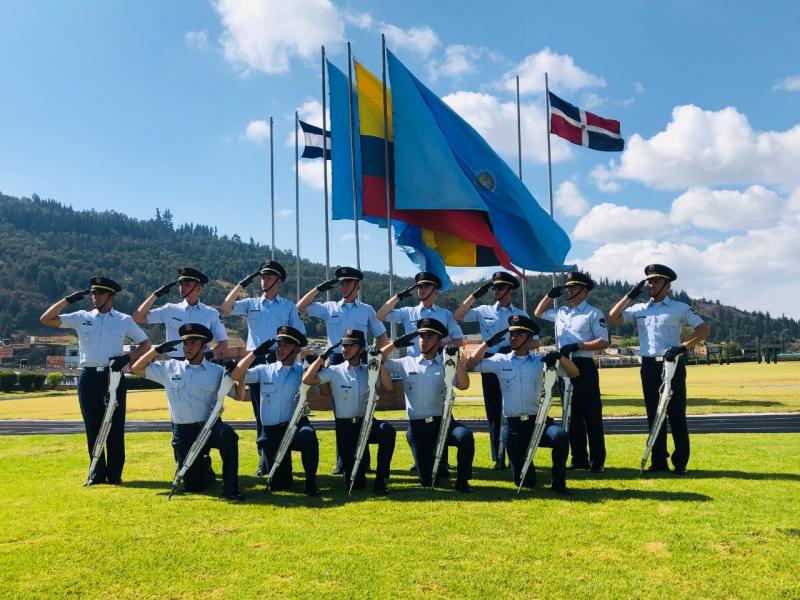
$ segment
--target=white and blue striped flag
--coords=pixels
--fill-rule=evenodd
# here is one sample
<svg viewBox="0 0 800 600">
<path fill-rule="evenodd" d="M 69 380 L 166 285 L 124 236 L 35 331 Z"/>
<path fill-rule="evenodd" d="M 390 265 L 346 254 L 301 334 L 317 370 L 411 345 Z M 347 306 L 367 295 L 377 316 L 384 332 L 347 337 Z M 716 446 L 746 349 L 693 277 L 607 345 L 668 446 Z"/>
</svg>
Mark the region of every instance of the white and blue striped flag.
<svg viewBox="0 0 800 600">
<path fill-rule="evenodd" d="M 298 120 L 304 135 L 305 147 L 301 157 L 310 159 L 323 157 L 323 129 L 309 124 L 301 120 Z M 324 134 L 327 139 L 325 141 L 325 160 L 331 160 L 331 135 L 330 131 L 325 131 Z"/>
</svg>

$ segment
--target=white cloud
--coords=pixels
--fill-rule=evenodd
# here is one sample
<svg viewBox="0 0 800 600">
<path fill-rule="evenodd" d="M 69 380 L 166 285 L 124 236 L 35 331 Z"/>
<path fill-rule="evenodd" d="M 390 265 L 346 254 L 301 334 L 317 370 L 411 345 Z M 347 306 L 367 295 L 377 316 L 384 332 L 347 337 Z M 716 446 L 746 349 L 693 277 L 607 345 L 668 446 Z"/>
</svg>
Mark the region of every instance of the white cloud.
<svg viewBox="0 0 800 600">
<path fill-rule="evenodd" d="M 320 102 L 316 100 L 310 99 L 297 107 L 298 118 L 302 121 L 318 127 L 322 127 L 322 106 Z M 293 149 L 295 144 L 294 115 L 291 115 L 291 123 L 284 142 L 286 147 Z M 304 137 L 302 129 L 298 128 L 300 151 L 302 154 L 304 143 Z M 328 117 L 328 126 L 330 126 L 329 115 L 325 115 Z"/>
<path fill-rule="evenodd" d="M 387 45 L 391 46 L 395 49 L 406 49 L 414 52 L 422 56 L 428 56 L 433 49 L 440 43 L 438 36 L 430 27 L 426 26 L 412 27 L 408 29 L 402 29 L 394 25 L 387 23 L 380 23 L 380 31 L 385 34 L 387 41 Z"/>
<path fill-rule="evenodd" d="M 793 191 L 787 199 L 786 205 L 789 211 L 800 214 L 800 187 L 799 187 Z"/>
<path fill-rule="evenodd" d="M 517 123 L 516 102 L 504 102 L 494 95 L 474 92 L 459 91 L 442 98 L 445 102 L 474 127 L 486 140 L 494 150 L 509 157 L 517 157 Z M 521 119 L 523 158 L 545 164 L 547 160 L 547 133 L 545 112 L 538 104 L 521 104 Z M 552 138 L 552 157 L 554 162 L 570 158 L 573 154 L 567 142 L 558 138 Z"/>
<path fill-rule="evenodd" d="M 428 65 L 428 72 L 430 79 L 434 81 L 443 76 L 457 79 L 465 75 L 478 72 L 479 65 L 484 59 L 495 63 L 503 60 L 500 54 L 483 47 L 460 44 L 453 44 L 446 47 L 442 59 L 432 60 Z"/>
<path fill-rule="evenodd" d="M 571 236 L 576 240 L 601 243 L 617 239 L 636 239 L 658 237 L 669 233 L 667 215 L 659 211 L 644 209 L 635 209 L 610 203 L 602 203 L 593 207 L 576 225 Z"/>
<path fill-rule="evenodd" d="M 594 181 L 596 186 L 600 191 L 607 192 L 618 192 L 622 187 L 611 170 L 604 165 L 598 165 L 590 171 L 590 176 Z"/>
<path fill-rule="evenodd" d="M 244 75 L 257 71 L 273 74 L 288 72 L 291 58 L 296 57 L 307 60 L 317 56 L 322 45 L 340 42 L 344 37 L 344 23 L 338 9 L 330 0 L 293 0 L 289 2 L 281 0 L 217 0 L 214 5 L 220 16 L 224 30 L 221 37 L 225 58 Z"/>
<path fill-rule="evenodd" d="M 696 227 L 721 231 L 748 230 L 775 226 L 780 218 L 783 206 L 777 194 L 759 185 L 754 185 L 742 192 L 733 190 L 711 190 L 707 188 L 692 188 L 674 200 L 671 208 L 670 221 L 678 225 L 692 225 Z"/>
<path fill-rule="evenodd" d="M 634 89 L 636 94 L 643 94 L 645 93 L 645 89 L 643 84 L 639 81 L 635 81 L 634 84 Z"/>
<path fill-rule="evenodd" d="M 800 181 L 800 123 L 788 130 L 759 132 L 752 129 L 745 115 L 730 107 L 717 111 L 706 111 L 692 104 L 674 107 L 671 121 L 664 130 L 647 139 L 637 134 L 630 136 L 620 162 L 611 161 L 608 168 L 596 169 L 592 175 L 606 186 L 613 178 L 634 180 L 658 189 L 680 189 L 695 186 L 706 186 L 756 182 L 777 184 L 786 187 L 795 187 Z"/>
<path fill-rule="evenodd" d="M 800 91 L 800 75 L 793 75 L 777 81 L 776 82 L 773 87 L 773 90 L 788 91 Z"/>
<path fill-rule="evenodd" d="M 492 273 L 498 269 L 498 267 L 470 267 L 458 271 L 460 272 L 451 272 L 448 268 L 448 273 L 453 283 L 466 283 L 471 282 L 484 281 L 490 278 Z"/>
<path fill-rule="evenodd" d="M 368 30 L 372 28 L 374 22 L 372 16 L 368 13 L 357 13 L 345 12 L 344 18 L 348 25 L 352 25 L 358 28 Z"/>
<path fill-rule="evenodd" d="M 529 55 L 522 60 L 519 64 L 504 75 L 502 85 L 507 91 L 516 91 L 515 75 L 520 75 L 520 94 L 542 93 L 545 89 L 545 73 L 549 74 L 549 88 L 557 93 L 570 92 L 589 87 L 605 87 L 606 83 L 604 79 L 582 69 L 576 65 L 572 56 L 564 54 L 559 54 L 546 47 L 538 53 Z"/>
<path fill-rule="evenodd" d="M 279 219 L 280 218 L 284 219 L 292 216 L 296 213 L 294 209 L 280 209 L 276 211 L 276 214 Z"/>
<path fill-rule="evenodd" d="M 575 217 L 583 215 L 589 210 L 589 204 L 574 183 L 570 181 L 565 181 L 560 185 L 556 191 L 554 201 L 559 214 L 563 214 L 570 217 Z"/>
<path fill-rule="evenodd" d="M 207 30 L 203 30 L 199 31 L 189 31 L 184 34 L 184 40 L 187 46 L 201 50 L 208 47 Z"/>
<path fill-rule="evenodd" d="M 351 242 L 355 241 L 355 232 L 348 232 L 339 237 L 339 242 Z M 371 239 L 372 235 L 362 232 L 360 229 L 359 236 L 363 242 Z"/>
<path fill-rule="evenodd" d="M 252 120 L 247 125 L 242 137 L 257 143 L 261 143 L 269 138 L 269 123 L 263 120 Z"/>
<path fill-rule="evenodd" d="M 324 191 L 323 166 L 323 162 L 327 163 L 328 173 L 328 177 L 329 195 L 331 191 L 331 162 L 320 159 L 307 160 L 301 159 L 299 162 L 299 177 L 302 183 L 315 190 Z"/>
<path fill-rule="evenodd" d="M 709 244 L 705 246 L 646 240 L 607 244 L 597 249 L 591 257 L 577 260 L 581 268 L 589 271 L 596 277 L 607 276 L 613 279 L 640 280 L 644 265 L 653 262 L 666 264 L 675 269 L 679 277 L 674 287 L 686 290 L 690 295 L 717 298 L 722 302 L 748 310 L 768 310 L 774 315 L 785 314 L 794 318 L 800 318 L 800 261 L 796 260 L 800 252 L 800 238 L 797 227 L 780 226 L 775 228 L 750 231 L 745 235 L 733 236 L 721 242 Z"/>
</svg>

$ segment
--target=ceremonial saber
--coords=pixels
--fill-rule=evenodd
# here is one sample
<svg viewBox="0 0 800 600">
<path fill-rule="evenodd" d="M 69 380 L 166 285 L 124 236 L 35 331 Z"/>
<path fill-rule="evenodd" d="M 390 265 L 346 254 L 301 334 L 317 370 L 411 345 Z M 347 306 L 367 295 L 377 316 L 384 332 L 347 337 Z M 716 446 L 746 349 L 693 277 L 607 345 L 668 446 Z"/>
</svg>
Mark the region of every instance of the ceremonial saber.
<svg viewBox="0 0 800 600">
<path fill-rule="evenodd" d="M 368 369 L 368 383 L 369 395 L 366 408 L 359 435 L 356 452 L 354 465 L 351 474 L 350 483 L 348 494 L 352 494 L 355 479 L 368 443 L 377 402 L 377 392 L 376 385 L 379 377 L 382 360 L 382 355 L 379 350 L 376 355 L 370 354 L 367 367 Z"/>
<path fill-rule="evenodd" d="M 304 413 L 307 403 L 307 395 L 310 389 L 310 385 L 300 383 L 299 397 L 293 413 L 286 430 L 282 438 L 274 460 L 269 472 L 267 484 L 265 492 L 269 492 L 270 486 L 274 476 L 288 452 L 297 430 L 297 424 Z"/>
<path fill-rule="evenodd" d="M 118 405 L 117 390 L 122 377 L 121 371 L 114 371 L 109 366 L 109 380 L 107 393 L 108 401 L 101 425 L 93 448 L 91 460 L 84 487 L 91 485 L 95 470 L 103 453 L 105 446 L 112 424 L 113 415 Z"/>
<path fill-rule="evenodd" d="M 676 357 L 675 361 L 664 361 L 662 373 L 662 382 L 657 410 L 648 438 L 643 456 L 641 461 L 640 472 L 640 477 L 645 469 L 647 461 L 651 453 L 656 440 L 660 432 L 667 414 L 667 409 L 672 396 L 672 380 L 676 371 L 680 357 Z"/>
<path fill-rule="evenodd" d="M 517 493 L 521 491 L 530 466 L 543 436 L 546 426 L 547 413 L 552 403 L 552 389 L 557 379 L 557 372 L 555 368 L 546 368 L 543 374 L 544 397 L 538 408 L 534 429 L 525 457 Z"/>
</svg>

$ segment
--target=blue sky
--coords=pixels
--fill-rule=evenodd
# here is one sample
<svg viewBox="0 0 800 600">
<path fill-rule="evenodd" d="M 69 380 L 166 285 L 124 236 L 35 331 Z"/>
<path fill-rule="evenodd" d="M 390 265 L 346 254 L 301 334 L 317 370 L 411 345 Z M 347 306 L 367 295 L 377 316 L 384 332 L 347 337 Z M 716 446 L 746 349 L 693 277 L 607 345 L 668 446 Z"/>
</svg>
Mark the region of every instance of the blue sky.
<svg viewBox="0 0 800 600">
<path fill-rule="evenodd" d="M 320 119 L 319 45 L 325 44 L 331 59 L 345 69 L 345 41 L 351 40 L 356 57 L 379 73 L 381 32 L 386 32 L 389 47 L 422 80 L 467 119 L 516 168 L 515 98 L 507 82 L 519 73 L 523 90 L 523 178 L 537 200 L 547 206 L 546 136 L 541 72 L 548 70 L 554 92 L 599 115 L 619 119 L 629 146 L 623 155 L 593 152 L 553 138 L 556 218 L 573 240 L 570 259 L 595 274 L 636 279 L 645 263 L 655 260 L 674 266 L 686 291 L 745 307 L 800 317 L 800 167 L 800 6 L 795 3 L 695 2 L 540 3 L 536 2 L 366 2 L 221 0 L 213 2 L 5 2 L 0 10 L 4 92 L 0 97 L 0 188 L 5 194 L 50 197 L 78 208 L 113 209 L 144 219 L 169 206 L 177 220 L 215 224 L 222 232 L 269 243 L 268 141 L 259 135 L 259 122 L 274 117 L 278 246 L 294 247 L 294 180 L 292 122 L 295 109 L 312 122 Z M 324 261 L 320 161 L 301 165 L 301 255 Z M 362 266 L 387 270 L 385 233 L 369 225 L 362 226 Z M 336 222 L 331 230 L 333 263 L 353 263 L 352 223 Z M 399 252 L 394 263 L 402 274 L 415 269 Z M 454 277 L 475 278 L 482 272 L 455 268 Z"/>
</svg>

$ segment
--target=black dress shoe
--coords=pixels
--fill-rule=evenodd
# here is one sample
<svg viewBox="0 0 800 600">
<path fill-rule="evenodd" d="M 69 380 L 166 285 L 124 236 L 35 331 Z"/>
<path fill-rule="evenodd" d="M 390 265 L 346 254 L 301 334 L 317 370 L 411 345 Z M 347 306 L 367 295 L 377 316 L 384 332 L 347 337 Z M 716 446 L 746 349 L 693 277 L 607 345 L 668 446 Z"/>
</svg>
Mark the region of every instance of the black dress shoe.
<svg viewBox="0 0 800 600">
<path fill-rule="evenodd" d="M 336 467 L 331 471 L 331 475 L 343 475 L 344 472 L 342 468 L 338 467 Z"/>
<path fill-rule="evenodd" d="M 669 472 L 670 468 L 666 465 L 652 465 L 644 470 L 648 473 Z"/>
<path fill-rule="evenodd" d="M 255 473 L 254 477 L 260 477 L 264 476 L 268 473 L 267 472 L 263 467 L 259 466 Z"/>
<path fill-rule="evenodd" d="M 385 480 L 382 478 L 376 478 L 373 489 L 375 494 L 379 496 L 388 496 L 388 491 Z"/>
<path fill-rule="evenodd" d="M 567 469 L 571 471 L 578 470 L 589 470 L 591 466 L 587 463 L 588 464 L 572 464 L 567 467 Z"/>
<path fill-rule="evenodd" d="M 591 469 L 590 469 L 592 473 L 599 473 L 597 474 L 605 473 L 605 468 L 601 465 L 596 465 L 591 467 Z"/>
<path fill-rule="evenodd" d="M 677 475 L 686 475 L 688 470 L 684 467 L 675 467 L 674 470 L 674 474 Z"/>
<path fill-rule="evenodd" d="M 310 497 L 315 497 L 320 495 L 320 489 L 316 485 L 316 483 L 312 482 L 306 482 L 305 487 L 305 494 Z"/>
<path fill-rule="evenodd" d="M 116 479 L 110 479 L 106 482 L 110 485 L 121 485 L 123 482 L 122 478 L 118 478 Z"/>
<path fill-rule="evenodd" d="M 564 485 L 558 486 L 551 486 L 551 490 L 555 493 L 562 496 L 572 496 L 572 492 Z"/>
<path fill-rule="evenodd" d="M 239 502 L 243 501 L 244 497 L 240 492 L 236 492 L 236 493 L 225 494 L 225 499 L 232 502 Z"/>
<path fill-rule="evenodd" d="M 473 490 L 467 481 L 462 481 L 460 480 L 456 482 L 455 487 L 456 490 L 462 493 L 471 493 Z"/>
<path fill-rule="evenodd" d="M 409 468 L 409 472 L 415 473 L 418 472 L 418 468 L 416 464 L 414 464 Z"/>
</svg>

